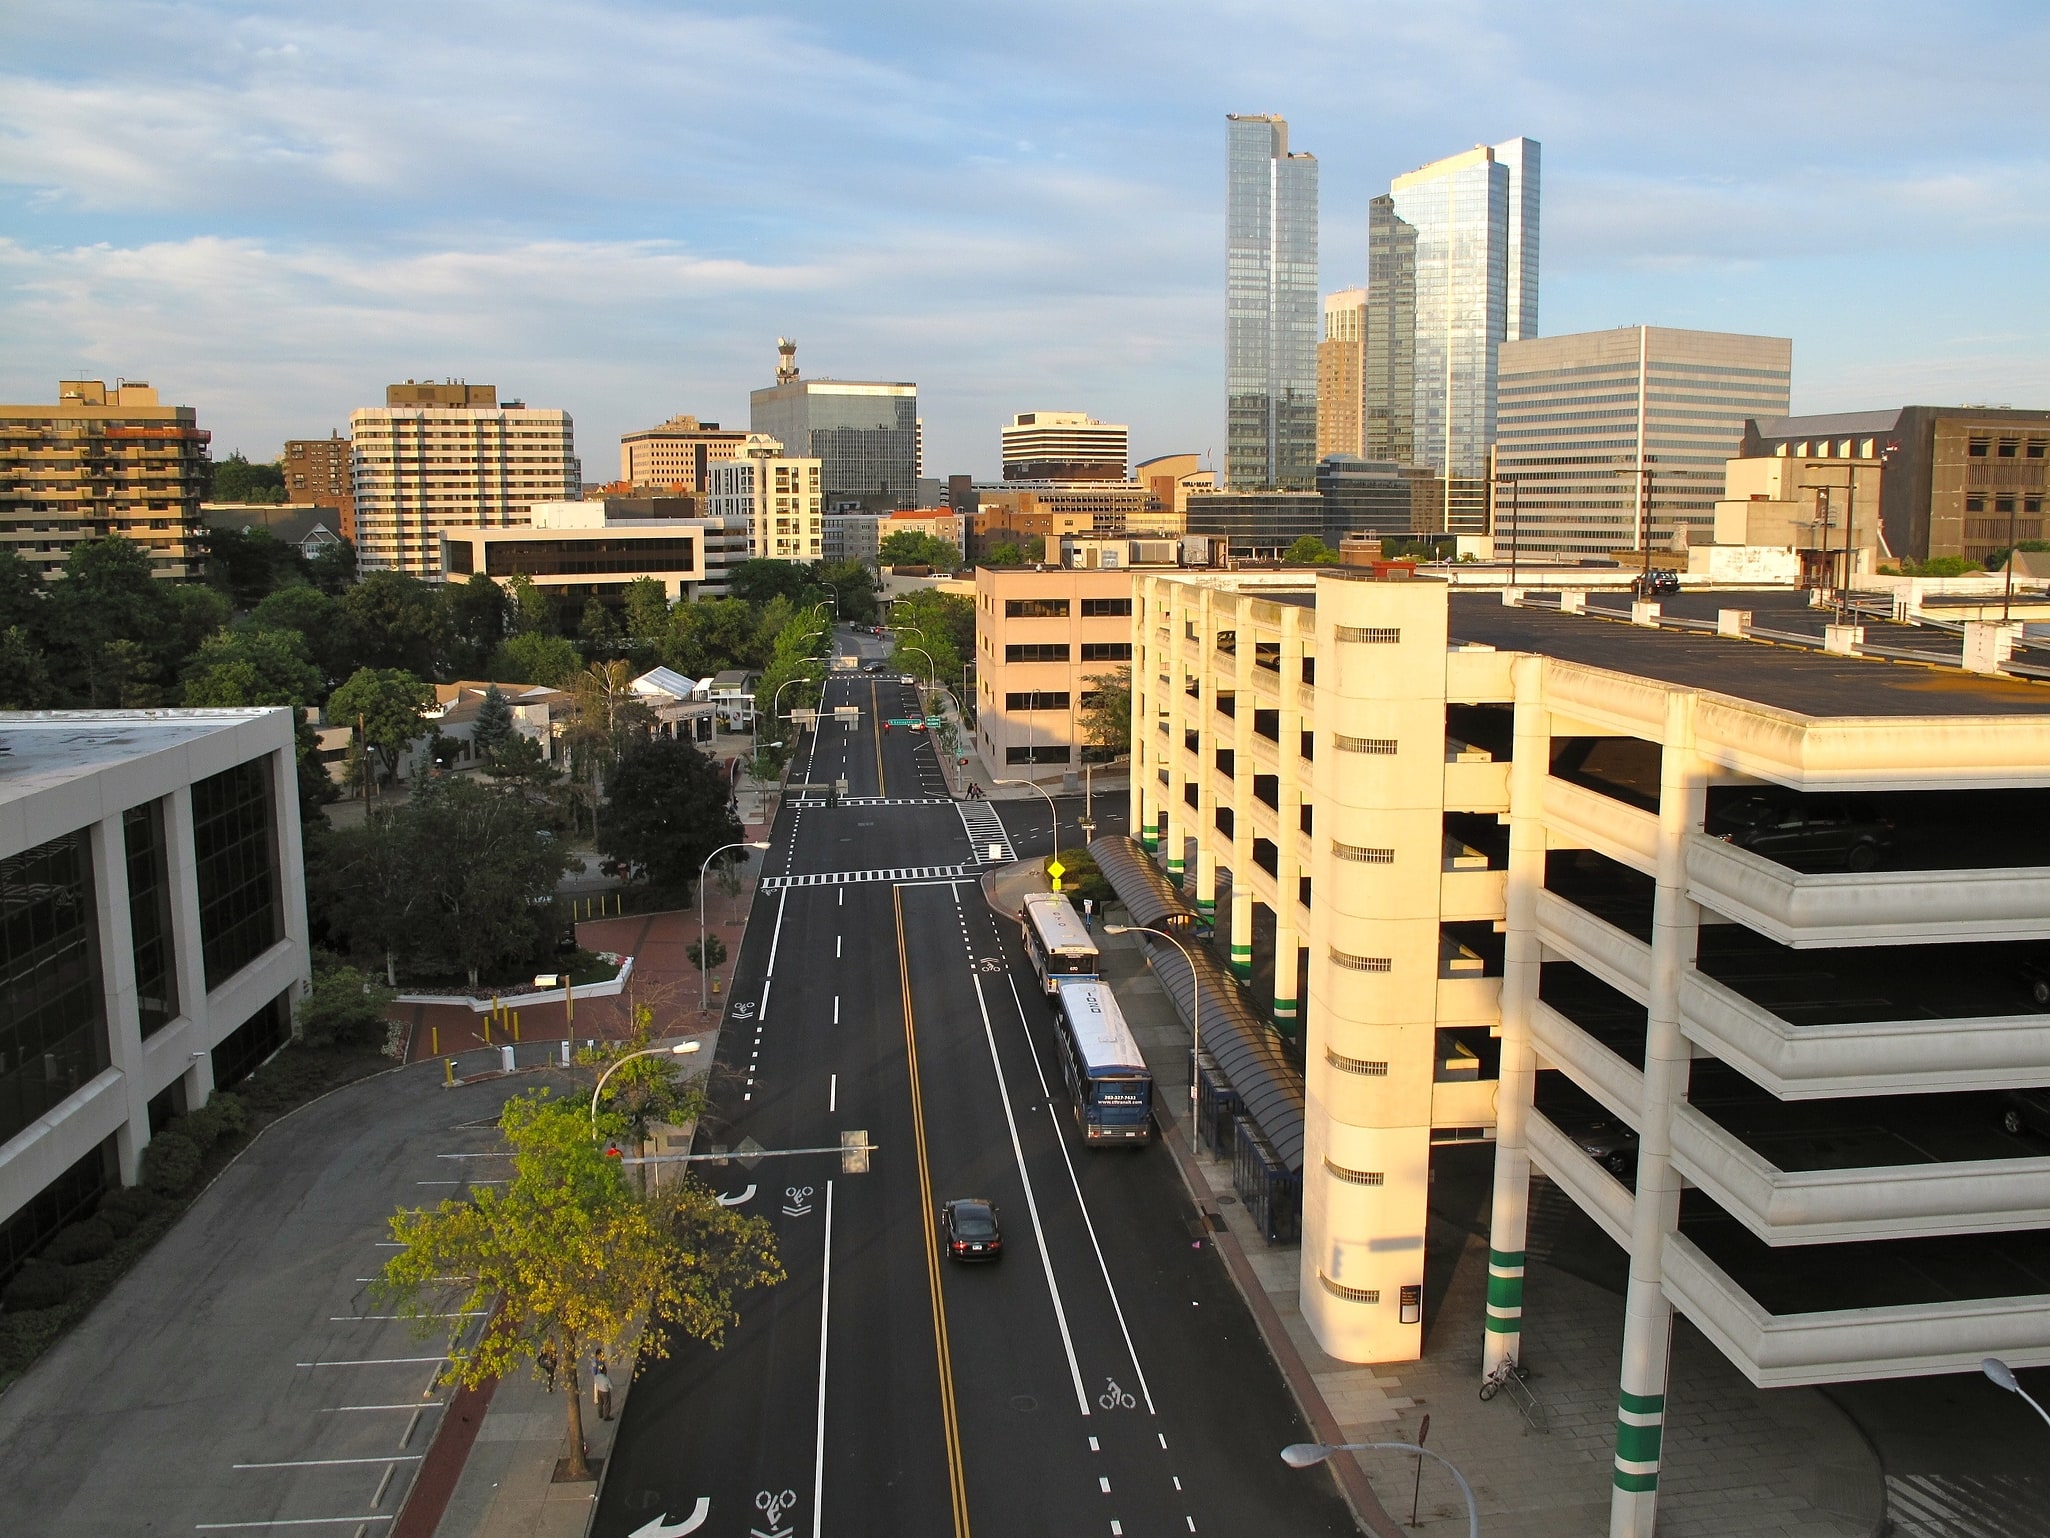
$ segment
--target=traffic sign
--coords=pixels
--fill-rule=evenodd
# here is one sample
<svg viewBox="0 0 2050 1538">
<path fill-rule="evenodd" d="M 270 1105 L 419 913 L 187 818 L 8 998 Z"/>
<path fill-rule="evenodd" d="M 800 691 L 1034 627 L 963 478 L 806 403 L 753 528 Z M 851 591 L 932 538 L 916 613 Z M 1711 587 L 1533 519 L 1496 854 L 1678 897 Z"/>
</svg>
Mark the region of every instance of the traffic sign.
<svg viewBox="0 0 2050 1538">
<path fill-rule="evenodd" d="M 1049 877 L 1057 880 L 1066 873 L 1066 867 L 1057 860 L 1050 860 L 1046 867 L 1046 872 Z"/>
</svg>

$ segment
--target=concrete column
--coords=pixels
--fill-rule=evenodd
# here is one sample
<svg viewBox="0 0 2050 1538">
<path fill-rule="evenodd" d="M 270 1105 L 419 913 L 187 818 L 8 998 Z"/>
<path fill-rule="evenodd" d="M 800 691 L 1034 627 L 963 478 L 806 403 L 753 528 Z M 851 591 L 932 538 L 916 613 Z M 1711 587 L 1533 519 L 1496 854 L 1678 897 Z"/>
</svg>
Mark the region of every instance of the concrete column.
<svg viewBox="0 0 2050 1538">
<path fill-rule="evenodd" d="M 209 1005 L 199 913 L 199 896 L 191 787 L 181 784 L 167 799 L 164 818 L 167 876 L 172 893 L 171 924 L 176 962 L 181 1013 L 190 1023 L 185 1034 L 195 1055 L 183 1081 L 189 1106 L 203 1106 L 214 1090 L 210 1051 L 218 1038 Z"/>
<path fill-rule="evenodd" d="M 1252 788 L 1255 772 L 1252 725 L 1259 701 L 1253 682 L 1257 632 L 1252 598 L 1241 596 L 1234 621 L 1238 634 L 1235 656 L 1236 714 L 1232 721 L 1231 747 L 1234 755 L 1234 775 L 1231 784 L 1233 832 L 1231 841 L 1232 901 L 1229 965 L 1234 975 L 1244 982 L 1252 976 L 1253 847 L 1255 840 Z"/>
<path fill-rule="evenodd" d="M 1277 912 L 1274 947 L 1273 1012 L 1275 1024 L 1283 1035 L 1293 1038 L 1296 1032 L 1299 1011 L 1297 993 L 1300 940 L 1296 925 L 1285 916 L 1286 908 L 1293 905 L 1293 893 L 1289 893 L 1283 910 Z"/>
<path fill-rule="evenodd" d="M 1152 655 L 1158 648 L 1157 639 L 1152 637 L 1151 614 L 1156 595 L 1152 578 L 1135 580 L 1133 628 L 1135 663 L 1133 679 L 1133 712 L 1132 731 L 1135 747 L 1134 770 L 1128 781 L 1128 826 L 1145 849 L 1152 850 L 1158 842 L 1150 815 L 1158 794 L 1141 760 L 1138 747 L 1145 733 L 1150 729 L 1148 717 L 1140 702 L 1150 690 L 1147 680 L 1159 667 L 1147 668 L 1149 659 L 1156 664 L 1162 659 Z M 1149 740 L 1148 758 L 1158 761 L 1158 744 Z"/>
<path fill-rule="evenodd" d="M 115 1136 L 120 1178 L 124 1186 L 137 1182 L 141 1148 L 148 1142 L 148 1087 L 143 1067 L 122 814 L 116 813 L 87 829 L 89 859 L 96 911 L 97 946 L 103 993 L 104 1028 L 109 1064 L 122 1075 L 127 1117 Z"/>
<path fill-rule="evenodd" d="M 1707 776 L 1693 749 L 1694 695 L 1668 695 L 1663 746 L 1655 897 L 1640 1142 L 1632 1223 L 1610 1528 L 1611 1538 L 1651 1538 L 1655 1525 L 1673 1308 L 1662 1287 L 1663 1244 L 1676 1229 L 1682 1181 L 1670 1162 L 1673 1108 L 1686 1097 L 1691 1052 L 1680 1028 L 1679 992 L 1683 977 L 1695 961 L 1700 908 L 1685 895 L 1685 838 L 1703 825 Z"/>
<path fill-rule="evenodd" d="M 1249 881 L 1243 873 L 1244 865 L 1235 865 L 1231 895 L 1229 966 L 1234 975 L 1242 982 L 1249 980 L 1252 974 L 1252 913 L 1254 898 Z"/>
<path fill-rule="evenodd" d="M 1214 848 L 1214 830 L 1206 834 L 1200 827 L 1196 835 L 1197 853 L 1196 890 L 1195 905 L 1199 918 L 1204 924 L 1215 924 L 1216 858 Z"/>
<path fill-rule="evenodd" d="M 1526 1128 L 1534 1091 L 1535 1057 L 1531 1034 L 1531 1011 L 1538 993 L 1541 953 L 1535 922 L 1536 899 L 1544 881 L 1546 836 L 1540 808 L 1549 755 L 1549 717 L 1543 706 L 1544 659 L 1526 655 L 1512 664 L 1515 699 L 1513 758 L 1510 774 L 1510 845 L 1506 887 L 1505 966 L 1501 992 L 1500 1071 L 1482 1374 L 1521 1357 L 1522 1306 L 1530 1175 Z"/>
<path fill-rule="evenodd" d="M 271 761 L 275 839 L 278 852 L 278 895 L 284 939 L 290 941 L 302 967 L 291 1008 L 291 1030 L 295 1039 L 302 1035 L 299 1019 L 299 1001 L 310 992 L 310 931 L 306 906 L 301 829 L 298 800 L 296 746 L 288 746 L 273 753 Z"/>
</svg>

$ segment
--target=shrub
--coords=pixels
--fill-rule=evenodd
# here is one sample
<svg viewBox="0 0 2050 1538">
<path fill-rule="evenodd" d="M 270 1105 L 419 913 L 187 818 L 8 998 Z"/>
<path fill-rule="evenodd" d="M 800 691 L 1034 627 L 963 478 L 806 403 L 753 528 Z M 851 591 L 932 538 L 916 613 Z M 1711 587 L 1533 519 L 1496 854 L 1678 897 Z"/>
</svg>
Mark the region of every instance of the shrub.
<svg viewBox="0 0 2050 1538">
<path fill-rule="evenodd" d="M 210 1108 L 202 1108 L 190 1112 L 174 1121 L 167 1130 L 189 1140 L 202 1154 L 212 1147 L 223 1131 L 220 1117 Z"/>
<path fill-rule="evenodd" d="M 42 1258 L 59 1266 L 79 1265 L 102 1258 L 113 1248 L 115 1236 L 111 1227 L 103 1218 L 93 1217 L 67 1226 L 59 1231 L 42 1252 Z"/>
<path fill-rule="evenodd" d="M 316 966 L 311 993 L 300 1004 L 299 1024 L 307 1043 L 317 1046 L 335 1045 L 349 1047 L 373 1045 L 383 1039 L 386 1028 L 385 1016 L 395 996 L 375 979 L 346 963 Z"/>
<path fill-rule="evenodd" d="M 215 1093 L 209 1101 L 206 1109 L 218 1118 L 222 1136 L 233 1136 L 241 1134 L 247 1126 L 248 1112 L 242 1100 L 236 1095 L 224 1091 Z"/>
<path fill-rule="evenodd" d="M 98 1203 L 98 1211 L 104 1216 L 121 1215 L 136 1223 L 150 1215 L 159 1205 L 158 1198 L 144 1186 L 138 1186 L 113 1188 L 102 1195 Z"/>
<path fill-rule="evenodd" d="M 140 1218 L 133 1212 L 125 1208 L 114 1208 L 102 1211 L 97 1220 L 105 1225 L 116 1241 L 127 1238 L 139 1226 Z"/>
<path fill-rule="evenodd" d="M 0 1302 L 9 1312 L 22 1312 L 55 1307 L 63 1302 L 71 1290 L 71 1277 L 63 1266 L 40 1259 L 28 1260 L 0 1294 Z"/>
<path fill-rule="evenodd" d="M 175 1196 L 187 1190 L 198 1171 L 202 1156 L 198 1145 L 174 1126 L 155 1136 L 144 1150 L 142 1181 L 152 1192 L 165 1196 Z"/>
</svg>

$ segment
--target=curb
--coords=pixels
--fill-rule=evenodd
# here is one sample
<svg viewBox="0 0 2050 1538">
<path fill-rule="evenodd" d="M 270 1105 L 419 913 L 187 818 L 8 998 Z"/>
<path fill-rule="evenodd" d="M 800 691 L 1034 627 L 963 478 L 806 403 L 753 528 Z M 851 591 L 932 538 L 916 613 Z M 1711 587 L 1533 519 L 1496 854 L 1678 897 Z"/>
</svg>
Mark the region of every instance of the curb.
<svg viewBox="0 0 2050 1538">
<path fill-rule="evenodd" d="M 457 1487 L 497 1386 L 495 1378 L 480 1388 L 461 1388 L 450 1398 L 404 1502 L 388 1530 L 388 1538 L 433 1538 Z"/>
</svg>

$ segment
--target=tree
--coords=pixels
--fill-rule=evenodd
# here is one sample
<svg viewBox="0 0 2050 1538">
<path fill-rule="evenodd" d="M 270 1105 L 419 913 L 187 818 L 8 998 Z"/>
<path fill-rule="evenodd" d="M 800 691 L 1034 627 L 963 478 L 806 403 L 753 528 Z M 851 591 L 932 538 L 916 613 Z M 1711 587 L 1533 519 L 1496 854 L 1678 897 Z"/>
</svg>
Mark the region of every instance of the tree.
<svg viewBox="0 0 2050 1538">
<path fill-rule="evenodd" d="M 394 815 L 372 815 L 358 826 L 336 829 L 324 837 L 324 858 L 308 862 L 310 896 L 332 934 L 359 952 L 373 951 L 383 958 L 387 985 L 396 988 L 398 960 L 411 955 L 419 937 L 426 896 L 416 881 L 410 830 Z"/>
<path fill-rule="evenodd" d="M 598 816 L 597 844 L 601 853 L 631 870 L 633 878 L 688 899 L 705 859 L 721 845 L 741 841 L 744 832 L 731 811 L 727 778 L 695 746 L 677 739 L 656 736 L 631 743 L 612 770 L 609 796 Z"/>
<path fill-rule="evenodd" d="M 1026 553 L 1019 544 L 1009 541 L 1001 541 L 988 547 L 981 558 L 980 565 L 993 568 L 1014 568 L 1026 565 Z"/>
<path fill-rule="evenodd" d="M 1125 666 L 1106 674 L 1094 675 L 1085 680 L 1091 687 L 1082 694 L 1081 722 L 1087 747 L 1103 759 L 1113 759 L 1130 755 L 1132 742 L 1132 682 L 1130 666 Z"/>
<path fill-rule="evenodd" d="M 887 535 L 879 546 L 878 559 L 883 566 L 908 565 L 925 565 L 949 572 L 957 570 L 960 564 L 960 552 L 952 543 L 920 531 L 901 531 Z"/>
<path fill-rule="evenodd" d="M 784 1277 L 769 1224 L 719 1206 L 714 1194 L 689 1178 L 669 1185 L 651 1202 L 640 1201 L 593 1137 L 584 1108 L 542 1093 L 509 1099 L 499 1123 L 513 1156 L 510 1179 L 428 1209 L 401 1210 L 389 1222 L 397 1249 L 383 1269 L 375 1294 L 426 1334 L 454 1316 L 443 1382 L 478 1387 L 546 1356 L 568 1372 L 566 1409 L 570 1477 L 588 1478 L 582 1427 L 580 1362 L 589 1350 L 617 1358 L 636 1340 L 643 1359 L 665 1356 L 671 1328 L 718 1346 L 738 1317 L 735 1299 L 745 1289 L 779 1283 Z M 475 1317 L 488 1321 L 467 1351 L 453 1347 Z"/>
<path fill-rule="evenodd" d="M 155 580 L 147 551 L 124 538 L 80 540 L 66 558 L 63 578 L 49 590 L 45 632 L 52 675 L 59 696 L 95 708 L 162 704 L 163 692 L 186 648 L 185 615 L 199 613 L 174 591 L 175 585 Z M 228 610 L 218 595 L 191 586 L 212 622 L 191 639 L 191 644 L 226 621 Z"/>
<path fill-rule="evenodd" d="M 46 708 L 53 702 L 54 692 L 43 652 L 30 631 L 21 625 L 11 625 L 0 631 L 0 710 L 28 710 Z"/>
<path fill-rule="evenodd" d="M 638 1055 L 656 1042 L 653 1005 L 636 1000 L 631 1007 L 629 1033 L 618 1041 L 600 1042 L 578 1056 L 583 1063 L 605 1074 L 606 1097 L 600 1105 L 633 1141 L 637 1148 L 644 1151 L 658 1125 L 681 1125 L 702 1114 L 708 1101 L 700 1082 L 684 1078 L 678 1058 L 663 1054 Z M 644 1193 L 649 1186 L 643 1165 L 640 1184 Z"/>
<path fill-rule="evenodd" d="M 511 621 L 514 634 L 552 633 L 555 626 L 554 602 L 523 572 L 508 578 L 505 588 L 512 607 Z"/>
<path fill-rule="evenodd" d="M 248 611 L 271 592 L 283 586 L 310 581 L 305 558 L 296 547 L 276 538 L 268 530 L 210 526 L 197 530 L 193 541 L 202 553 L 206 581 L 229 599 L 236 610 Z"/>
<path fill-rule="evenodd" d="M 579 637 L 586 652 L 593 656 L 618 651 L 622 638 L 620 628 L 609 607 L 595 596 L 587 601 L 579 620 Z"/>
<path fill-rule="evenodd" d="M 731 595 L 752 606 L 761 607 L 779 596 L 797 605 L 812 581 L 809 568 L 797 562 L 766 558 L 753 558 L 735 565 L 728 574 L 728 590 Z"/>
<path fill-rule="evenodd" d="M 669 632 L 660 652 L 663 663 L 696 680 L 726 669 L 759 667 L 767 660 L 768 650 L 758 633 L 756 612 L 747 604 L 732 597 L 678 605 L 671 611 Z"/>
<path fill-rule="evenodd" d="M 360 740 L 379 755 L 388 779 L 396 775 L 400 755 L 423 730 L 423 712 L 435 700 L 432 687 L 405 670 L 360 668 L 329 697 L 327 714 L 335 721 L 356 726 Z"/>
<path fill-rule="evenodd" d="M 209 467 L 207 500 L 216 502 L 282 504 L 287 500 L 281 463 L 251 463 L 238 449 Z"/>
<path fill-rule="evenodd" d="M 323 681 L 319 670 L 308 657 L 305 642 L 298 632 L 281 628 L 251 627 L 219 631 L 200 646 L 185 669 L 184 703 L 193 707 L 307 706 L 322 693 Z"/>
<path fill-rule="evenodd" d="M 355 671 L 357 652 L 352 624 L 340 600 L 313 586 L 293 586 L 276 590 L 257 604 L 248 617 L 247 628 L 280 630 L 296 635 L 321 674 L 323 694 Z"/>
<path fill-rule="evenodd" d="M 488 670 L 495 679 L 554 688 L 566 686 L 583 665 L 583 659 L 574 644 L 559 636 L 538 631 L 522 631 L 506 639 L 491 659 Z"/>
<path fill-rule="evenodd" d="M 309 1045 L 356 1047 L 382 1045 L 387 1029 L 386 1014 L 393 1001 L 393 993 L 375 983 L 355 966 L 315 955 L 310 993 L 299 1008 L 299 1024 Z"/>
<path fill-rule="evenodd" d="M 821 561 L 813 567 L 814 581 L 821 587 L 830 590 L 837 598 L 836 613 L 841 621 L 857 624 L 873 624 L 878 614 L 877 595 L 880 585 L 874 571 L 865 563 L 858 561 Z"/>
<path fill-rule="evenodd" d="M 1338 563 L 1338 555 L 1319 537 L 1307 534 L 1297 538 L 1282 554 L 1282 563 L 1294 565 L 1329 565 Z"/>
<path fill-rule="evenodd" d="M 338 596 L 357 582 L 359 570 L 357 553 L 352 540 L 338 539 L 334 544 L 323 546 L 307 561 L 307 576 L 320 591 L 331 596 Z"/>
<path fill-rule="evenodd" d="M 653 577 L 641 576 L 628 583 L 623 594 L 624 634 L 637 651 L 651 651 L 658 647 L 669 632 L 670 606 L 662 581 Z"/>
<path fill-rule="evenodd" d="M 973 599 L 926 589 L 908 595 L 895 603 L 892 618 L 898 632 L 896 661 L 902 671 L 924 678 L 930 672 L 937 683 L 959 682 L 964 661 L 975 653 L 975 607 Z"/>
<path fill-rule="evenodd" d="M 505 590 L 484 573 L 473 573 L 465 582 L 445 584 L 441 590 L 447 628 L 452 641 L 451 658 L 457 676 L 477 676 L 511 632 L 513 604 Z"/>
<path fill-rule="evenodd" d="M 351 621 L 357 646 L 356 659 L 360 666 L 384 670 L 402 670 L 423 678 L 436 677 L 449 637 L 448 621 L 435 587 L 417 578 L 395 571 L 377 571 L 364 578 L 342 598 L 343 609 Z"/>
<path fill-rule="evenodd" d="M 434 919 L 424 940 L 434 953 L 461 967 L 473 989 L 484 970 L 530 956 L 549 938 L 542 915 L 571 857 L 565 845 L 544 836 L 539 819 L 522 803 L 466 778 L 439 778 L 420 786 L 409 804 L 393 817 L 409 841 L 416 882 Z"/>
<path fill-rule="evenodd" d="M 480 762 L 490 763 L 496 760 L 516 733 L 515 717 L 511 705 L 493 682 L 487 686 L 480 701 L 477 715 L 473 723 L 471 740 L 474 753 Z"/>
</svg>

